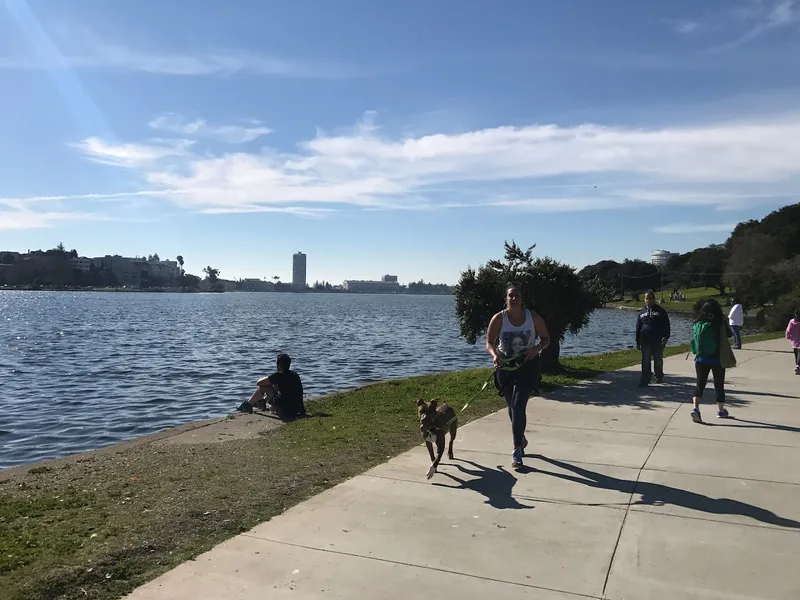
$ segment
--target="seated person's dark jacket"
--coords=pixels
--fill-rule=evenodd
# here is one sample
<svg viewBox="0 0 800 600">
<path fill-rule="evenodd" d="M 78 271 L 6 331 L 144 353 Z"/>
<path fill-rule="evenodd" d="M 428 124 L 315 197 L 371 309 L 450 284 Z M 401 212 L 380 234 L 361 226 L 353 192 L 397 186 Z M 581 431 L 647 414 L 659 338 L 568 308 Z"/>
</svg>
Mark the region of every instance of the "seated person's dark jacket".
<svg viewBox="0 0 800 600">
<path fill-rule="evenodd" d="M 289 370 L 284 372 L 278 371 L 268 376 L 269 381 L 276 387 L 277 395 L 273 404 L 281 417 L 293 417 L 305 415 L 306 413 L 303 400 L 303 388 L 301 380 L 298 374 L 295 371 Z"/>
</svg>

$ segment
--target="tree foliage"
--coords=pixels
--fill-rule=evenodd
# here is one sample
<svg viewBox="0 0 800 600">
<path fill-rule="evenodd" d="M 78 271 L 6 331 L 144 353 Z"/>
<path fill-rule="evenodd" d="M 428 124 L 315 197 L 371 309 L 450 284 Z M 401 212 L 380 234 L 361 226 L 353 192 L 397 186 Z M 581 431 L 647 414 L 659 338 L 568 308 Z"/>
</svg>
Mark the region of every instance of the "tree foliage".
<svg viewBox="0 0 800 600">
<path fill-rule="evenodd" d="M 212 284 L 217 282 L 220 271 L 214 268 L 209 265 L 204 268 L 203 271 L 206 275 L 207 280 Z"/>
<path fill-rule="evenodd" d="M 779 297 L 771 308 L 767 313 L 766 324 L 768 330 L 780 331 L 786 328 L 788 322 L 793 318 L 794 312 L 800 310 L 800 287 L 795 287 L 794 289 Z"/>
<path fill-rule="evenodd" d="M 533 258 L 534 245 L 523 251 L 514 241 L 510 244 L 505 242 L 504 260 L 490 260 L 476 271 L 470 268 L 463 272 L 454 292 L 456 299 L 456 310 L 461 335 L 471 344 L 475 344 L 480 336 L 485 334 L 491 317 L 504 307 L 506 285 L 511 282 L 519 287 L 526 307 L 536 310 L 545 319 L 551 338 L 551 347 L 543 353 L 543 369 L 550 371 L 559 370 L 560 345 L 567 332 L 576 333 L 586 326 L 594 309 L 600 306 L 598 298 L 584 287 L 583 281 L 572 267 L 548 257 Z"/>
<path fill-rule="evenodd" d="M 718 289 L 721 295 L 727 290 L 724 280 L 728 253 L 724 245 L 711 245 L 704 248 L 699 248 L 687 254 L 687 258 L 683 265 L 684 272 L 682 278 L 684 287 L 710 287 Z"/>
</svg>

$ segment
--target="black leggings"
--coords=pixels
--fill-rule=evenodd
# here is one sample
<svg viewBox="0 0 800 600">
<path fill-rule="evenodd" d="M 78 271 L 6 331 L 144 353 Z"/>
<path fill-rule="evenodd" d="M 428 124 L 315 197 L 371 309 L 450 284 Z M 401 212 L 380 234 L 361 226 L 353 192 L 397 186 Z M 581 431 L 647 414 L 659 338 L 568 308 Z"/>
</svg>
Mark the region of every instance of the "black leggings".
<svg viewBox="0 0 800 600">
<path fill-rule="evenodd" d="M 724 383 L 725 379 L 725 370 L 720 364 L 712 364 L 699 362 L 695 362 L 697 381 L 694 396 L 698 398 L 702 398 L 704 390 L 706 386 L 708 378 L 710 372 L 713 373 L 714 385 L 717 403 L 725 403 L 725 397 Z"/>
<path fill-rule="evenodd" d="M 793 351 L 794 349 L 795 362 L 797 367 L 800 367 L 800 348 L 794 348 Z"/>
<path fill-rule="evenodd" d="M 526 409 L 528 400 L 530 396 L 538 393 L 541 376 L 541 366 L 540 361 L 538 357 L 517 371 L 507 372 L 498 370 L 495 380 L 498 390 L 507 402 L 509 418 L 511 419 L 514 448 L 520 448 L 523 442 L 527 421 Z"/>
</svg>

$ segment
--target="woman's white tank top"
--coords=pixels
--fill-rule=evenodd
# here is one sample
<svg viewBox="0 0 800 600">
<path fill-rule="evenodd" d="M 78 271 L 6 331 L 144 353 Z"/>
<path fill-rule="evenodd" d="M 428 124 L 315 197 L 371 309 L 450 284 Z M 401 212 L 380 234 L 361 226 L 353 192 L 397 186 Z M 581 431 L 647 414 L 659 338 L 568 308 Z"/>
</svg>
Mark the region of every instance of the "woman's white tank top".
<svg viewBox="0 0 800 600">
<path fill-rule="evenodd" d="M 502 312 L 502 325 L 499 337 L 498 350 L 505 358 L 515 358 L 519 356 L 527 349 L 534 347 L 537 342 L 537 337 L 531 311 L 525 308 L 525 322 L 520 326 L 516 326 L 512 324 L 508 317 L 505 308 Z"/>
</svg>

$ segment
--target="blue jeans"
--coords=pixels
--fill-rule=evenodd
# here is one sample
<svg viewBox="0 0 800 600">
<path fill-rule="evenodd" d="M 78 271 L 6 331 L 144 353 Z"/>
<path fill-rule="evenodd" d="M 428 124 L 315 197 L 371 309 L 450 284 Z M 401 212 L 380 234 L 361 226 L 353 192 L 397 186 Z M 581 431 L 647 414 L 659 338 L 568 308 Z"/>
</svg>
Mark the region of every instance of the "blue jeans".
<svg viewBox="0 0 800 600">
<path fill-rule="evenodd" d="M 641 346 L 642 358 L 642 364 L 641 383 L 646 384 L 652 379 L 651 360 L 654 364 L 655 375 L 658 380 L 664 377 L 663 368 L 663 346 L 659 340 L 658 342 L 642 342 Z"/>
<path fill-rule="evenodd" d="M 731 328 L 733 334 L 734 342 L 734 348 L 741 348 L 742 341 L 741 336 L 741 326 L 737 326 L 733 325 Z"/>
</svg>

